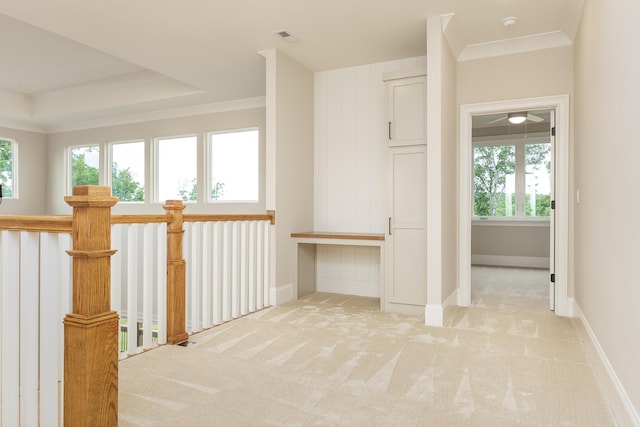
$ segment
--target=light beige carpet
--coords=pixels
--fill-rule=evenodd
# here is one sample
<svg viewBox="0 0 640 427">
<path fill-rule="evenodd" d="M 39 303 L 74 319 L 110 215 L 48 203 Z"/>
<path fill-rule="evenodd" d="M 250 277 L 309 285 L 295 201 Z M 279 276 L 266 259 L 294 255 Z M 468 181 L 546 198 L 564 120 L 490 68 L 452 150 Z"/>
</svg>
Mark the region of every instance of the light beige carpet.
<svg viewBox="0 0 640 427">
<path fill-rule="evenodd" d="M 299 301 L 272 307 L 191 337 L 197 344 L 187 347 L 165 346 L 120 362 L 119 422 L 121 426 L 509 426 L 604 426 L 615 425 L 594 375 L 575 320 L 556 317 L 545 308 L 545 280 L 536 270 L 519 277 L 517 285 L 504 278 L 511 270 L 474 269 L 473 307 L 454 309 L 445 328 L 424 327 L 422 319 L 380 312 L 377 299 L 318 293 Z"/>
</svg>

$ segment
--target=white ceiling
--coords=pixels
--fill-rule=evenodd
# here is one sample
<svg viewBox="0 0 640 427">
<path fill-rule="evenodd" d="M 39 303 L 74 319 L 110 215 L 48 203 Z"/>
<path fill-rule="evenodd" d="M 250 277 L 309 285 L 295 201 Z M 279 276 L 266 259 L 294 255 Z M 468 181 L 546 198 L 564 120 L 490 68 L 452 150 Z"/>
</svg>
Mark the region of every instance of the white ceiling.
<svg viewBox="0 0 640 427">
<path fill-rule="evenodd" d="M 308 0 L 181 0 L 0 0 L 0 123 L 48 131 L 79 127 L 84 122 L 184 107 L 260 97 L 265 93 L 265 60 L 256 52 L 277 47 L 312 71 L 324 70 L 424 55 L 426 50 L 425 23 L 428 16 L 455 13 L 447 37 L 458 60 L 475 58 L 489 52 L 505 40 L 537 40 L 539 46 L 550 43 L 571 43 L 576 33 L 584 0 L 325 0 L 312 2 Z M 285 28 L 300 40 L 294 44 L 286 43 L 272 33 Z M 519 23 L 510 27 L 502 26 L 502 18 L 517 15 Z"/>
</svg>

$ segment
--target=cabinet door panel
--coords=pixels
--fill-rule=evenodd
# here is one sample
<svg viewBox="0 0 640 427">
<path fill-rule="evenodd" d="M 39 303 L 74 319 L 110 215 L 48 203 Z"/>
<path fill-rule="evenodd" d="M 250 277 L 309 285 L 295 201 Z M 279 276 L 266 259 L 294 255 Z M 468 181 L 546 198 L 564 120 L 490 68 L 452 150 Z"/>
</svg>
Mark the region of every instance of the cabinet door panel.
<svg viewBox="0 0 640 427">
<path fill-rule="evenodd" d="M 425 77 L 416 77 L 414 78 L 405 79 L 394 81 L 389 83 L 389 116 L 390 126 L 389 133 L 390 145 L 406 145 L 425 144 Z"/>
<path fill-rule="evenodd" d="M 419 149 L 398 150 L 394 150 L 391 155 L 392 168 L 393 172 L 392 204 L 393 210 L 393 221 L 397 224 L 424 224 L 426 205 L 426 153 L 424 149 L 418 148 Z"/>
<path fill-rule="evenodd" d="M 388 301 L 409 304 L 426 304 L 426 261 L 425 234 L 423 229 L 412 229 L 406 228 L 395 230 L 393 237 L 393 244 L 392 289 Z"/>
<path fill-rule="evenodd" d="M 416 305 L 426 304 L 426 145 L 394 147 L 388 149 L 387 178 L 388 182 L 387 209 L 389 220 L 389 227 L 387 239 L 387 278 L 386 285 L 388 302 Z"/>
</svg>

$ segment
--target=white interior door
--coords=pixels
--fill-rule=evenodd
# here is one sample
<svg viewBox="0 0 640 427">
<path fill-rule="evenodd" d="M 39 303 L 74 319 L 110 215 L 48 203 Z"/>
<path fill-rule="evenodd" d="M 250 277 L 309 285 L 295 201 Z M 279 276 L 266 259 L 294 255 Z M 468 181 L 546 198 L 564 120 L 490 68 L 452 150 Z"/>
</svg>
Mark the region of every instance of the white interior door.
<svg viewBox="0 0 640 427">
<path fill-rule="evenodd" d="M 550 198 L 551 202 L 550 219 L 550 241 L 549 264 L 550 281 L 549 282 L 549 309 L 555 312 L 556 304 L 555 267 L 555 246 L 556 242 L 555 235 L 555 206 L 556 202 L 555 197 L 555 176 L 556 140 L 555 142 L 556 129 L 555 110 L 550 110 L 550 145 L 551 167 L 550 180 L 551 178 L 550 189 Z"/>
</svg>

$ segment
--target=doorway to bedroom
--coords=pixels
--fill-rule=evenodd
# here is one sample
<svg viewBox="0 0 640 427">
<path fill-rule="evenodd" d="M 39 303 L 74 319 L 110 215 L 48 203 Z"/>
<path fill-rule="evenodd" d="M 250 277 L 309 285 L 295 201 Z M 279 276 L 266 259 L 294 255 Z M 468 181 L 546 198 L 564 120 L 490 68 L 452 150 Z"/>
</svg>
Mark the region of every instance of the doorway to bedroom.
<svg viewBox="0 0 640 427">
<path fill-rule="evenodd" d="M 568 187 L 568 117 L 568 102 L 564 96 L 536 99 L 461 106 L 460 171 L 460 217 L 459 288 L 458 301 L 460 305 L 484 304 L 497 284 L 504 280 L 505 274 L 523 285 L 507 290 L 512 296 L 527 295 L 540 299 L 540 276 L 543 280 L 542 297 L 547 308 L 561 315 L 569 315 L 566 281 L 566 258 Z M 485 283 L 489 274 L 496 274 L 495 283 L 480 291 L 470 285 L 480 277 Z M 517 273 L 522 273 L 524 277 L 536 277 L 535 286 L 531 280 L 517 278 Z M 525 288 L 526 282 L 538 289 Z"/>
<path fill-rule="evenodd" d="M 543 302 L 550 310 L 555 310 L 550 273 L 550 265 L 554 235 L 551 223 L 553 191 L 554 111 L 549 109 L 480 114 L 472 116 L 472 165 L 473 171 L 472 196 L 471 254 L 472 274 L 472 306 L 482 306 L 491 301 L 499 306 L 512 306 L 517 309 L 529 305 L 536 306 Z"/>
</svg>

